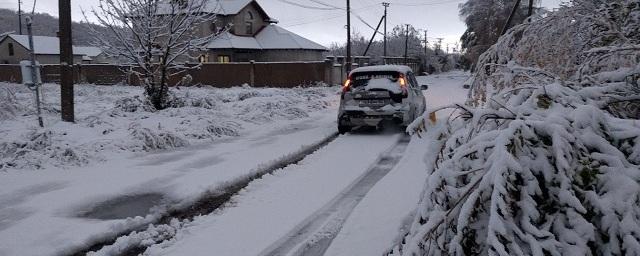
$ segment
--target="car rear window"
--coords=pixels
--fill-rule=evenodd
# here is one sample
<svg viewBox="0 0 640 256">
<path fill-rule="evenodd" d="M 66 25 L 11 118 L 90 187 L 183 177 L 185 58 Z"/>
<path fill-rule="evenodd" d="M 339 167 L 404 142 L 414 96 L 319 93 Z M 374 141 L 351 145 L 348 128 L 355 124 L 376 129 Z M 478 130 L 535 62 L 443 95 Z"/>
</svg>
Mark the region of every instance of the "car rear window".
<svg viewBox="0 0 640 256">
<path fill-rule="evenodd" d="M 394 82 L 397 81 L 400 76 L 399 72 L 391 71 L 379 71 L 375 72 L 366 72 L 356 73 L 352 74 L 352 87 L 363 87 L 368 85 L 371 80 L 386 79 Z"/>
</svg>

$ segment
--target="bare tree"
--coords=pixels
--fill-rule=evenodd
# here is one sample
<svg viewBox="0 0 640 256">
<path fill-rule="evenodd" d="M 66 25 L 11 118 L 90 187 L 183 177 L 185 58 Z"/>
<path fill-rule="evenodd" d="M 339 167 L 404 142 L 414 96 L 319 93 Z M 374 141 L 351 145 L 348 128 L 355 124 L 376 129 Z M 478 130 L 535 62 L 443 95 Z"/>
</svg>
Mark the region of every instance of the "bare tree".
<svg viewBox="0 0 640 256">
<path fill-rule="evenodd" d="M 168 107 L 169 85 L 169 78 L 180 74 L 191 68 L 198 66 L 184 64 L 195 59 L 202 53 L 206 46 L 218 34 L 214 32 L 209 33 L 203 32 L 208 25 L 215 21 L 215 14 L 207 0 L 99 0 L 99 6 L 91 10 L 100 25 L 107 27 L 117 40 L 113 41 L 97 35 L 96 39 L 107 55 L 127 62 L 132 65 L 134 73 L 140 77 L 141 84 L 144 86 L 146 95 L 153 106 L 157 109 L 163 109 Z"/>
</svg>

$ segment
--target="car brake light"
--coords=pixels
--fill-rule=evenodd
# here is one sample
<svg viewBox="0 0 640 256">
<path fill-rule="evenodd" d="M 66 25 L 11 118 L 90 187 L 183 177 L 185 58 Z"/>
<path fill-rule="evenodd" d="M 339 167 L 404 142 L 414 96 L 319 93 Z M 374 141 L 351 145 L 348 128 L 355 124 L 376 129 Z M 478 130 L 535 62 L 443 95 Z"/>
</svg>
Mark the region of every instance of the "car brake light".
<svg viewBox="0 0 640 256">
<path fill-rule="evenodd" d="M 407 82 L 407 81 L 404 75 L 400 75 L 398 82 L 400 85 L 403 93 L 403 97 L 408 97 Z"/>
<path fill-rule="evenodd" d="M 402 87 L 406 87 L 407 85 L 406 80 L 404 76 L 401 76 L 399 79 L 399 83 Z"/>
<path fill-rule="evenodd" d="M 344 84 L 343 89 L 342 88 L 343 93 L 346 92 L 348 92 L 350 89 L 351 83 L 351 79 L 347 79 Z"/>
</svg>

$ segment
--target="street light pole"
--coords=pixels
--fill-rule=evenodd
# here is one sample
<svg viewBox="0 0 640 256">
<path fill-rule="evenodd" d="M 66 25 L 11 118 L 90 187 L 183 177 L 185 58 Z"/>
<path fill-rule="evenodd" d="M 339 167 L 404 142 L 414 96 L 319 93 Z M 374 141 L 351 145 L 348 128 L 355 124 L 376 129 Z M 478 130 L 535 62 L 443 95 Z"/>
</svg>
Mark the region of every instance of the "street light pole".
<svg viewBox="0 0 640 256">
<path fill-rule="evenodd" d="M 27 16 L 26 21 L 28 36 L 29 45 L 30 53 L 30 59 L 31 63 L 30 67 L 31 71 L 31 78 L 32 84 L 29 86 L 34 89 L 35 93 L 38 123 L 40 127 L 44 127 L 43 116 L 42 118 L 41 101 L 41 85 L 37 76 L 39 67 L 37 64 L 35 50 L 32 27 L 32 17 Z"/>
</svg>

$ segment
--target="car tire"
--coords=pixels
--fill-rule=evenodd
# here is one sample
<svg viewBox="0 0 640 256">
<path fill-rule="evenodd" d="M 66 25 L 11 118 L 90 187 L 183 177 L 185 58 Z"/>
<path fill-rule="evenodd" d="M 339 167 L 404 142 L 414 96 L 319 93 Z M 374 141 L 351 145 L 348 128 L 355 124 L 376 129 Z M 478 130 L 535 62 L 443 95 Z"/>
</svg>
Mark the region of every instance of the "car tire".
<svg viewBox="0 0 640 256">
<path fill-rule="evenodd" d="M 340 125 L 338 127 L 339 134 L 346 134 L 346 133 L 351 131 L 352 127 L 348 126 Z"/>
</svg>

